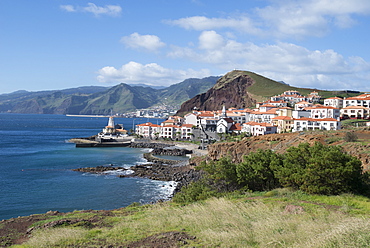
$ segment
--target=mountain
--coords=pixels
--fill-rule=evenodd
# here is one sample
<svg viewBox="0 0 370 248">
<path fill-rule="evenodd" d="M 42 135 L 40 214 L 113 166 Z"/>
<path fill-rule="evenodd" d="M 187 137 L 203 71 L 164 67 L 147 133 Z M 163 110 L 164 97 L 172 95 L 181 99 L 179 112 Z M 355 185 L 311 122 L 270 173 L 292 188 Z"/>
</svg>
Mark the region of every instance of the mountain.
<svg viewBox="0 0 370 248">
<path fill-rule="evenodd" d="M 246 71 L 234 70 L 221 77 L 214 86 L 204 93 L 197 95 L 183 103 L 177 113 L 177 115 L 183 115 L 195 109 L 200 110 L 220 110 L 225 105 L 226 108 L 245 108 L 254 106 L 258 102 L 268 100 L 271 96 L 278 95 L 289 90 L 298 90 L 301 94 L 306 95 L 313 91 L 318 91 L 320 95 L 327 97 L 333 96 L 341 94 L 348 97 L 348 93 L 343 92 L 323 91 L 315 89 L 299 88 L 293 87 L 283 82 L 278 82 L 252 72 Z"/>
<path fill-rule="evenodd" d="M 188 79 L 165 88 L 160 88 L 156 89 L 148 86 L 131 86 L 123 83 L 110 88 L 90 86 L 61 90 L 32 92 L 24 91 L 17 91 L 12 93 L 0 95 L 0 112 L 24 113 L 45 114 L 108 114 L 112 111 L 115 113 L 124 113 L 138 109 L 147 108 L 160 104 L 179 106 L 183 102 L 196 95 L 205 92 L 214 85 L 219 77 L 210 77 L 201 79 Z"/>
<path fill-rule="evenodd" d="M 185 101 L 201 93 L 205 92 L 212 87 L 219 78 L 219 77 L 212 76 L 201 79 L 191 78 L 192 79 L 187 79 L 180 83 L 169 86 L 168 88 L 162 89 L 159 91 L 159 95 L 162 100 L 168 104 L 177 104 L 179 105 Z"/>
</svg>

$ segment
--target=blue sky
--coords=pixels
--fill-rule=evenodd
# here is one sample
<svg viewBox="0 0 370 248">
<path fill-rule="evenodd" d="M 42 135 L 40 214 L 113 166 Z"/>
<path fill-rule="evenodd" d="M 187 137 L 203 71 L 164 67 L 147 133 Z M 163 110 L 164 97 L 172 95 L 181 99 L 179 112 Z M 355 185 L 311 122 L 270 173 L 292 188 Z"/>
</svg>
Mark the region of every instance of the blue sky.
<svg viewBox="0 0 370 248">
<path fill-rule="evenodd" d="M 161 85 L 167 86 L 192 77 L 200 78 L 225 74 L 234 69 L 252 71 L 278 81 L 284 81 L 292 86 L 336 90 L 346 89 L 370 91 L 370 0 L 231 0 L 227 1 L 207 0 L 93 0 L 89 1 L 75 0 L 0 0 L 0 94 L 21 90 L 37 91 L 94 85 L 113 86 L 119 83 Z"/>
</svg>

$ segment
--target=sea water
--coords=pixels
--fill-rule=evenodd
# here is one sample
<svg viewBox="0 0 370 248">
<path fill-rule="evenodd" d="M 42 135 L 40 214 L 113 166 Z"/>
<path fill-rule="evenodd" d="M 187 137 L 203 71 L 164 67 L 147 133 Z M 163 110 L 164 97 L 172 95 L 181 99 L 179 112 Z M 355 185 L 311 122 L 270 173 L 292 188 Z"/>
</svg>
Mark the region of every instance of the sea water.
<svg viewBox="0 0 370 248">
<path fill-rule="evenodd" d="M 174 186 L 173 182 L 165 182 L 139 178 L 117 178 L 117 172 L 113 172 L 99 175 L 72 171 L 72 169 L 83 167 L 93 167 L 103 165 L 123 166 L 127 168 L 139 163 L 145 163 L 143 157 L 144 149 L 124 147 L 104 148 L 76 148 L 75 144 L 66 142 L 71 138 L 86 137 L 97 134 L 108 123 L 108 118 L 86 117 L 72 117 L 61 115 L 2 114 L 0 114 L 0 220 L 33 214 L 44 213 L 50 210 L 63 212 L 92 209 L 112 209 L 124 207 L 134 202 L 147 203 L 170 197 Z M 128 131 L 135 125 L 149 121 L 156 123 L 164 120 L 141 118 L 115 118 L 115 122 L 123 124 Z"/>
</svg>

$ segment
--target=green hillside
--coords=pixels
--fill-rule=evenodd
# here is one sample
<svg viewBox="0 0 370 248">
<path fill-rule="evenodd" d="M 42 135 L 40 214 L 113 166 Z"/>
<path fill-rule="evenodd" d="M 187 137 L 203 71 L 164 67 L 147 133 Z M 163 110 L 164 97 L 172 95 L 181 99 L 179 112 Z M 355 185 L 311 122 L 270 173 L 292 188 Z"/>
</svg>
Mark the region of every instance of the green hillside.
<svg viewBox="0 0 370 248">
<path fill-rule="evenodd" d="M 216 83 L 218 77 L 209 77 L 202 79 L 188 79 L 182 82 L 170 86 L 166 88 L 155 89 L 150 87 L 140 86 L 131 86 L 123 83 L 110 88 L 100 87 L 84 87 L 55 91 L 30 92 L 22 91 L 0 95 L 0 112 L 24 113 L 47 114 L 83 114 L 106 115 L 112 112 L 117 113 L 123 113 L 133 111 L 144 108 L 149 108 L 155 105 L 162 104 L 175 106 L 179 106 L 181 103 L 198 94 L 206 91 Z"/>
<path fill-rule="evenodd" d="M 178 84 L 172 85 L 164 89 L 159 92 L 159 96 L 164 103 L 169 104 L 180 104 L 189 99 L 197 95 L 205 92 L 214 86 L 219 77 L 208 77 L 201 79 L 188 79 Z"/>
</svg>

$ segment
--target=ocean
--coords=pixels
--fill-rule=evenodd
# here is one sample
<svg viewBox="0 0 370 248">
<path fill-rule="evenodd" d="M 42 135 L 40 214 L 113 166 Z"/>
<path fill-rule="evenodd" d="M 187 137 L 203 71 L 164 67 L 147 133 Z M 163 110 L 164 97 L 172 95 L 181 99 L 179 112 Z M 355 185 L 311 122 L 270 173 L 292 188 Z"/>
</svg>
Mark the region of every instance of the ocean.
<svg viewBox="0 0 370 248">
<path fill-rule="evenodd" d="M 72 171 L 72 169 L 83 167 L 93 167 L 101 165 L 109 165 L 129 167 L 136 164 L 147 162 L 143 158 L 144 149 L 123 147 L 109 148 L 76 148 L 75 144 L 66 142 L 71 138 L 86 137 L 97 134 L 108 123 L 108 118 L 88 117 L 72 117 L 61 115 L 4 114 L 0 114 L 0 220 L 52 211 L 67 212 L 77 210 L 108 210 L 127 206 L 134 202 L 147 203 L 169 198 L 174 188 L 174 182 L 164 182 L 141 178 L 118 178 L 115 172 L 99 175 Z M 128 131 L 135 125 L 149 121 L 156 124 L 164 121 L 159 119 L 137 118 L 115 118 L 116 123 L 123 124 Z"/>
</svg>

